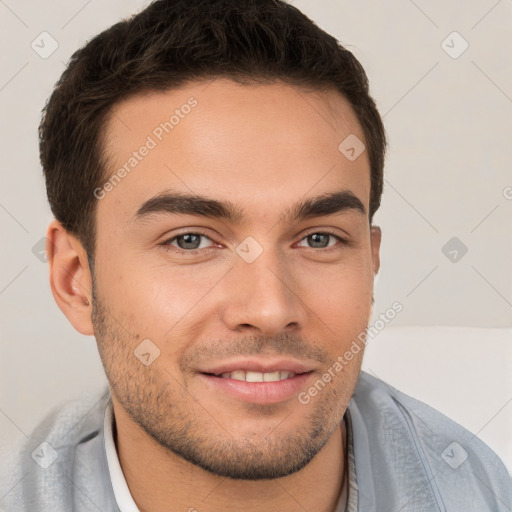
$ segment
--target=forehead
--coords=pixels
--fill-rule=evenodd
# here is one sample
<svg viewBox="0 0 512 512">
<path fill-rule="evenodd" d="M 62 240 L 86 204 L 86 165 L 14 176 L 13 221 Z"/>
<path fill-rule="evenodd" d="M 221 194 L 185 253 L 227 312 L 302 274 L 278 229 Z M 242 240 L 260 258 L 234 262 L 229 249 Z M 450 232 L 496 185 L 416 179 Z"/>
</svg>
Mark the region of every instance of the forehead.
<svg viewBox="0 0 512 512">
<path fill-rule="evenodd" d="M 148 199 L 167 190 L 205 195 L 238 204 L 246 211 L 272 217 L 296 199 L 342 189 L 349 189 L 368 207 L 370 184 L 370 169 L 367 151 L 363 151 L 357 159 L 349 159 L 339 148 L 343 141 L 356 142 L 358 152 L 365 143 L 363 131 L 352 108 L 346 99 L 334 90 L 311 92 L 282 83 L 260 85 L 242 85 L 227 79 L 217 79 L 207 82 L 198 82 L 170 91 L 140 94 L 121 103 L 113 109 L 106 125 L 104 144 L 107 167 L 104 183 L 98 185 L 108 191 L 98 206 L 98 216 L 109 215 L 128 218 Z"/>
</svg>

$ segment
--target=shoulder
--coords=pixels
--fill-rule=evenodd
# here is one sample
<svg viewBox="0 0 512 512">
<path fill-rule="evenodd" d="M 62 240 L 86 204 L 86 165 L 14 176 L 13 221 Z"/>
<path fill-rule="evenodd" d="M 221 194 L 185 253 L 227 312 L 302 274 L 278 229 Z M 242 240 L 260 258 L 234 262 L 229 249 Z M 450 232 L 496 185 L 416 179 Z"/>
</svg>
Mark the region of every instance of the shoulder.
<svg viewBox="0 0 512 512">
<path fill-rule="evenodd" d="M 110 393 L 108 387 L 100 392 L 92 394 L 87 393 L 74 400 L 70 400 L 51 410 L 24 441 L 11 446 L 2 446 L 1 453 L 3 462 L 0 477 L 0 511 L 3 507 L 15 511 L 30 510 L 39 511 L 41 507 L 53 505 L 56 511 L 71 505 L 70 483 L 81 478 L 80 472 L 77 473 L 77 464 L 82 465 L 90 454 L 97 460 L 99 446 L 98 441 L 102 432 L 105 408 L 110 398 Z"/>
<path fill-rule="evenodd" d="M 463 510 L 494 511 L 509 510 L 512 505 L 512 483 L 505 467 L 496 454 L 475 435 L 430 406 L 405 394 L 384 382 L 361 371 L 349 410 L 354 422 L 354 436 L 358 438 L 358 446 L 354 446 L 356 460 L 358 447 L 363 453 L 360 458 L 363 474 L 373 473 L 371 468 L 379 467 L 388 473 L 385 477 L 372 474 L 373 482 L 377 488 L 383 484 L 394 486 L 406 494 L 408 485 L 420 489 L 424 486 L 422 494 L 430 496 L 424 500 L 437 505 L 439 510 Z"/>
</svg>

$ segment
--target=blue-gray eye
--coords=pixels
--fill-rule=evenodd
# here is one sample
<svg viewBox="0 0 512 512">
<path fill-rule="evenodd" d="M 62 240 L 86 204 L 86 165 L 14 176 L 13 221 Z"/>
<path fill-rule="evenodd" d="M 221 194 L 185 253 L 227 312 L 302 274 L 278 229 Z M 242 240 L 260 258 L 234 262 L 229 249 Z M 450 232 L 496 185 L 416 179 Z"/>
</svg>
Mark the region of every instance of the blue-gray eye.
<svg viewBox="0 0 512 512">
<path fill-rule="evenodd" d="M 186 250 L 192 250 L 199 249 L 209 246 L 202 244 L 202 239 L 209 240 L 209 238 L 202 234 L 196 233 L 186 233 L 177 236 L 171 239 L 168 243 L 169 245 L 173 245 L 181 249 Z"/>
<path fill-rule="evenodd" d="M 301 242 L 305 240 L 309 244 L 308 246 L 312 248 L 322 249 L 336 244 L 336 239 L 340 240 L 340 238 L 334 235 L 327 233 L 317 232 L 319 233 L 313 233 L 303 238 Z M 331 238 L 334 240 L 334 243 L 329 243 Z"/>
</svg>

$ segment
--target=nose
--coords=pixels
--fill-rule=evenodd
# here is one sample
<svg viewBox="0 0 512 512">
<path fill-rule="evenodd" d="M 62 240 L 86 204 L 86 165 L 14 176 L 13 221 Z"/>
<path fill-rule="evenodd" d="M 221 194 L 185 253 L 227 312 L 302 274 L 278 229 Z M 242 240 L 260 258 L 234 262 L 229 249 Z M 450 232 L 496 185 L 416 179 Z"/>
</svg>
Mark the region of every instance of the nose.
<svg viewBox="0 0 512 512">
<path fill-rule="evenodd" d="M 306 318 L 306 309 L 300 297 L 298 277 L 275 255 L 269 250 L 265 250 L 254 262 L 248 263 L 241 258 L 236 259 L 233 270 L 228 274 L 225 284 L 226 288 L 226 300 L 223 311 L 223 319 L 226 326 L 230 329 L 236 331 L 250 331 L 254 334 L 271 337 L 284 332 L 288 332 L 302 328 Z"/>
</svg>

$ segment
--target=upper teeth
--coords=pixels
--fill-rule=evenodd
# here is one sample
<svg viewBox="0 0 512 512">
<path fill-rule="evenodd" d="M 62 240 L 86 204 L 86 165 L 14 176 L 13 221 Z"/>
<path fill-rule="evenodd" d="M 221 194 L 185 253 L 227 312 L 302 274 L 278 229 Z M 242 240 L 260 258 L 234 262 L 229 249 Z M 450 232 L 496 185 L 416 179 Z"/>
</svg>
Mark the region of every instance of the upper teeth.
<svg viewBox="0 0 512 512">
<path fill-rule="evenodd" d="M 253 371 L 248 371 L 238 370 L 229 373 L 225 373 L 221 374 L 221 378 L 230 378 L 236 380 L 251 382 L 273 382 L 290 378 L 295 376 L 295 373 L 290 371 L 285 371 L 265 372 L 265 373 Z"/>
</svg>

